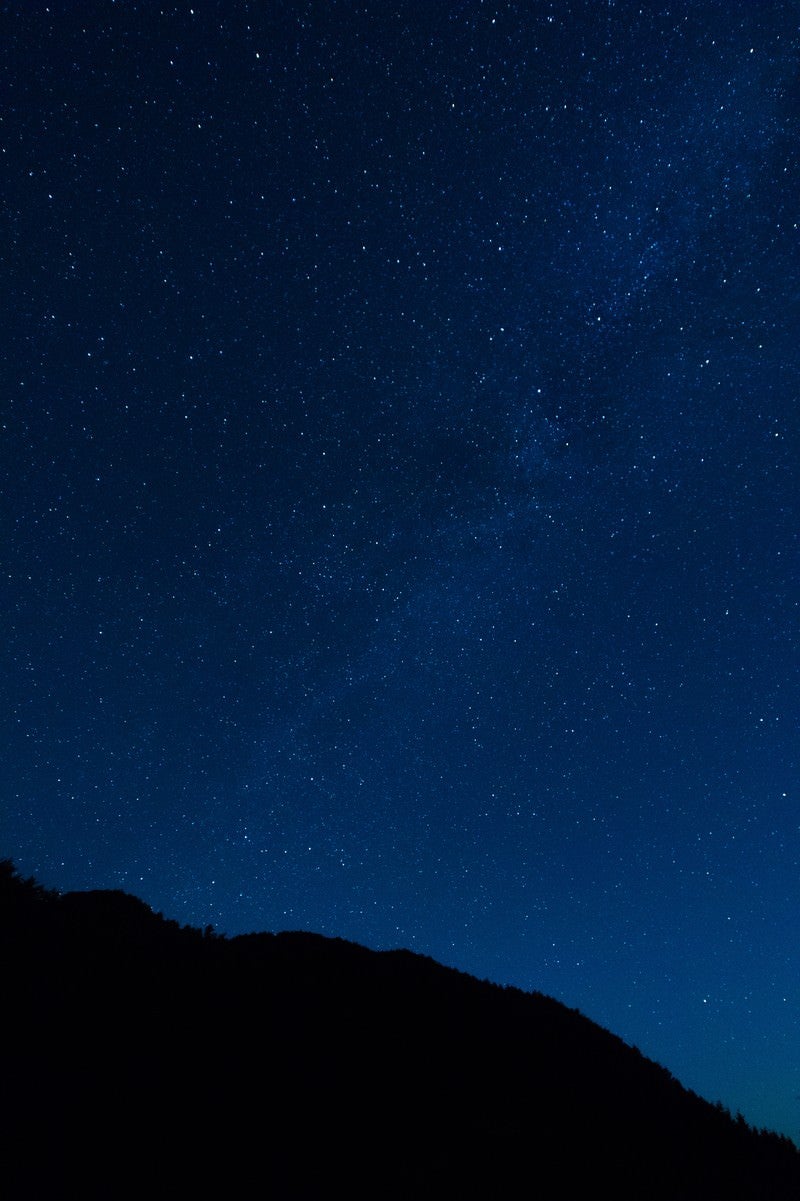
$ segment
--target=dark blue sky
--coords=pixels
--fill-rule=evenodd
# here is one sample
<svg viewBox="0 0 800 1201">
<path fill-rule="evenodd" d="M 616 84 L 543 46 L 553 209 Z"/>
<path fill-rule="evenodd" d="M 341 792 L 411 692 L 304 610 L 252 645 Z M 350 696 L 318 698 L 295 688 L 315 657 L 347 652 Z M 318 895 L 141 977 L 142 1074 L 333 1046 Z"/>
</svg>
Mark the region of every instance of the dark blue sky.
<svg viewBox="0 0 800 1201">
<path fill-rule="evenodd" d="M 797 506 L 800 296 L 798 14 L 794 3 L 438 3 L 24 2 L 1 11 L 3 565 L 2 852 L 52 887 L 124 886 L 173 918 L 228 931 L 305 927 L 380 947 L 406 945 L 481 976 L 551 993 L 635 1043 L 704 1095 L 794 1136 L 800 1125 Z"/>
</svg>

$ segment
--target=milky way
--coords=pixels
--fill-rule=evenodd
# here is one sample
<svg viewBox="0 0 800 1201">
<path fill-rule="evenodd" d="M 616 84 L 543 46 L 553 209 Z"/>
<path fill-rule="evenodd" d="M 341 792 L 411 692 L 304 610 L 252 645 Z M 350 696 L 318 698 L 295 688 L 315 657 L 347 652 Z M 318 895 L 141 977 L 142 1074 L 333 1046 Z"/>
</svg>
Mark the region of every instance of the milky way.
<svg viewBox="0 0 800 1201">
<path fill-rule="evenodd" d="M 638 1045 L 703 1095 L 794 1136 L 798 1125 L 797 527 L 798 167 L 797 9 L 790 3 L 360 4 L 91 3 L 7 4 L 0 48 L 5 101 L 1 131 L 5 225 L 2 303 L 4 542 L 3 854 L 56 888 L 124 886 L 173 918 L 228 931 L 306 927 L 379 947 L 405 945 L 481 976 L 551 993 Z"/>
</svg>

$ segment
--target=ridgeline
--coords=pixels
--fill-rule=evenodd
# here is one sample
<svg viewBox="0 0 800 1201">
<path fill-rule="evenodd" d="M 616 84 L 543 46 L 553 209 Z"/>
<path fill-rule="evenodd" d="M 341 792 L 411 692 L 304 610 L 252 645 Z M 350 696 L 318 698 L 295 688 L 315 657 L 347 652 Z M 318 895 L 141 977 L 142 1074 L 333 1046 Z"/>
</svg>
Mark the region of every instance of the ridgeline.
<svg viewBox="0 0 800 1201">
<path fill-rule="evenodd" d="M 580 1014 L 545 996 L 482 982 L 407 951 L 376 952 L 342 941 L 304 933 L 257 934 L 228 938 L 178 925 L 121 891 L 56 894 L 19 877 L 8 861 L 0 864 L 0 929 L 7 1042 L 3 1058 L 3 1197 L 8 1198 L 295 1198 L 538 1198 L 569 1201 L 602 1194 L 623 1201 L 784 1201 L 800 1198 L 800 1155 L 790 1140 L 751 1127 L 682 1087 L 668 1072 Z"/>
</svg>

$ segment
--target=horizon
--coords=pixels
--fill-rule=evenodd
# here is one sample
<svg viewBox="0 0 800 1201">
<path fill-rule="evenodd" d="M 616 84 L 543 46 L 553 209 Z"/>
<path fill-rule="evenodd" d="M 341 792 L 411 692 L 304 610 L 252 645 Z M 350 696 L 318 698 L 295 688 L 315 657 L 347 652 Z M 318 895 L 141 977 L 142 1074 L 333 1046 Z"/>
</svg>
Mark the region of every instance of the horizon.
<svg viewBox="0 0 800 1201">
<path fill-rule="evenodd" d="M 217 929 L 212 923 L 200 920 L 179 922 L 179 928 L 201 933 L 211 928 L 214 936 L 227 940 L 262 935 L 307 934 L 333 941 L 338 941 L 380 954 L 403 952 L 428 958 L 445 968 L 500 988 L 516 988 L 528 995 L 542 995 L 555 1001 L 612 1034 L 628 1047 L 638 1051 L 646 1058 L 666 1069 L 685 1087 L 713 1105 L 721 1104 L 732 1118 L 742 1112 L 725 1104 L 721 1097 L 713 1095 L 690 1084 L 667 1062 L 660 1060 L 649 1051 L 573 1003 L 569 997 L 556 995 L 536 986 L 523 986 L 509 979 L 482 975 L 470 970 L 459 963 L 436 957 L 423 950 L 402 944 L 378 946 L 333 933 L 325 933 L 309 927 L 263 928 L 250 928 L 233 931 Z M 170 913 L 157 908 L 136 892 L 118 885 L 107 887 L 93 885 L 87 887 L 61 890 L 57 888 L 47 889 L 62 896 L 70 892 L 90 893 L 103 892 L 121 892 L 144 903 L 154 917 L 178 922 Z M 800 1150 L 800 1139 L 789 1132 L 754 1123 L 743 1115 L 752 1129 L 765 1129 L 784 1135 Z M 35 875 L 30 880 L 47 888 Z M 12 860 L 7 860 L 15 868 L 17 875 L 21 875 Z"/>
</svg>

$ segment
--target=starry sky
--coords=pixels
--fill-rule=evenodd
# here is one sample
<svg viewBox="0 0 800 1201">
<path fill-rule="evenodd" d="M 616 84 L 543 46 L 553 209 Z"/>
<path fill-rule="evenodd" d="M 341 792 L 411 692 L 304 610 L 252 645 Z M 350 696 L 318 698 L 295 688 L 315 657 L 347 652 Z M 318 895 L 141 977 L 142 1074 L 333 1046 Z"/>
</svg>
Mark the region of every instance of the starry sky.
<svg viewBox="0 0 800 1201">
<path fill-rule="evenodd" d="M 18 0 L 0 14 L 2 602 L 2 853 L 52 888 L 125 887 L 175 919 L 229 932 L 303 927 L 381 948 L 407 946 L 482 977 L 550 993 L 634 1043 L 703 1095 L 795 1137 L 800 1126 L 797 507 L 800 304 L 798 8 L 788 0 L 345 2 Z"/>
</svg>

